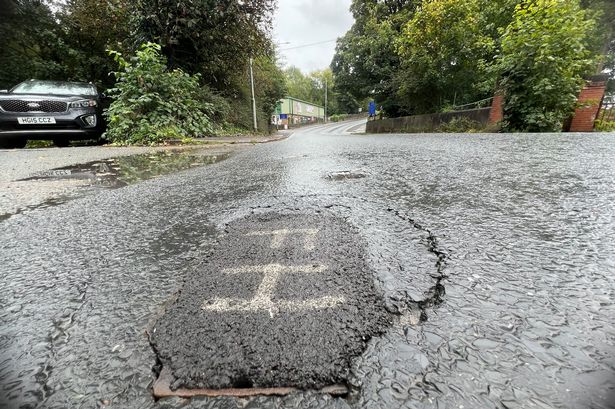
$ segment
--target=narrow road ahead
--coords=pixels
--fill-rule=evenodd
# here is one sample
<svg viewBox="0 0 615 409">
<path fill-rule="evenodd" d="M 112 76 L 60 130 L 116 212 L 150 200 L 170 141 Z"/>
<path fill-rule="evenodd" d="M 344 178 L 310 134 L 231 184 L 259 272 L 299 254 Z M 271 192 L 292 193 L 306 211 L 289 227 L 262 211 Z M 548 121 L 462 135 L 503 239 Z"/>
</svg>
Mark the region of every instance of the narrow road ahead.
<svg viewBox="0 0 615 409">
<path fill-rule="evenodd" d="M 613 134 L 471 135 L 364 135 L 362 122 L 348 122 L 303 128 L 284 141 L 237 152 L 224 161 L 113 190 L 106 190 L 53 207 L 36 209 L 0 222 L 0 408 L 276 408 L 280 407 L 387 408 L 614 408 L 615 396 L 615 139 Z M 229 397 L 196 398 L 188 402 L 179 397 L 154 398 L 154 382 L 158 396 L 185 394 L 187 390 L 299 388 L 286 396 L 240 399 Z"/>
</svg>

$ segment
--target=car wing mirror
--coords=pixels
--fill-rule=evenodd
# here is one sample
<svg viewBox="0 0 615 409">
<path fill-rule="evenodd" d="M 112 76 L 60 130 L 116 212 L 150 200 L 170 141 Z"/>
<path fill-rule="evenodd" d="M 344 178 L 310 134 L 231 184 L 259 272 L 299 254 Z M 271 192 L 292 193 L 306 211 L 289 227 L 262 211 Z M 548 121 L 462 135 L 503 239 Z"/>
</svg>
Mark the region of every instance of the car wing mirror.
<svg viewBox="0 0 615 409">
<path fill-rule="evenodd" d="M 8 90 L 4 89 L 6 90 L 0 90 L 0 93 L 8 93 Z"/>
</svg>

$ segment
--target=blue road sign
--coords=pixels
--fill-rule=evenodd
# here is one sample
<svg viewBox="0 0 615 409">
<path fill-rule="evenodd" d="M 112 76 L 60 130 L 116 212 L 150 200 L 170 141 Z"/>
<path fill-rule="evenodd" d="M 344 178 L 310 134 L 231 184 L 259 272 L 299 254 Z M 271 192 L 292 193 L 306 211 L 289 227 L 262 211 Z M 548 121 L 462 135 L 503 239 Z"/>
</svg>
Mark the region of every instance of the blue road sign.
<svg viewBox="0 0 615 409">
<path fill-rule="evenodd" d="M 371 101 L 369 104 L 368 109 L 370 117 L 371 116 L 375 116 L 376 114 L 376 106 L 375 102 Z"/>
</svg>

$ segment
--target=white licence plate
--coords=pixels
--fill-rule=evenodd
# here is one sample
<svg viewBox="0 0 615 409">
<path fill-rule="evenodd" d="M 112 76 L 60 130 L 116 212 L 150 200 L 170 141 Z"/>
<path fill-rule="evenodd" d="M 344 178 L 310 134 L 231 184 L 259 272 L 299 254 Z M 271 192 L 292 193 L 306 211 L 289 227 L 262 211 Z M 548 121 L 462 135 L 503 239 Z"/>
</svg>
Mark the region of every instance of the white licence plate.
<svg viewBox="0 0 615 409">
<path fill-rule="evenodd" d="M 22 125 L 30 125 L 51 124 L 56 124 L 56 122 L 55 118 L 51 117 L 18 117 L 18 123 Z"/>
</svg>

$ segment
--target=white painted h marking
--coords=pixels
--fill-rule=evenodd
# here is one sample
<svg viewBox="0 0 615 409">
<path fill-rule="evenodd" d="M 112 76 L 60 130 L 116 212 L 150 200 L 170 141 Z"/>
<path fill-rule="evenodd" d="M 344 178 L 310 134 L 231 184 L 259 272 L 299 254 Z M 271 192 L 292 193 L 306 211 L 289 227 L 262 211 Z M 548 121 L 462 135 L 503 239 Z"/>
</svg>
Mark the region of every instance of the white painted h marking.
<svg viewBox="0 0 615 409">
<path fill-rule="evenodd" d="M 273 249 L 280 249 L 289 235 L 296 235 L 298 234 L 305 235 L 304 248 L 306 250 L 314 250 L 316 237 L 319 232 L 319 229 L 279 229 L 281 230 L 267 231 L 257 231 L 249 233 L 245 236 L 272 236 L 270 247 Z"/>
<path fill-rule="evenodd" d="M 247 312 L 268 311 L 272 318 L 280 311 L 292 311 L 312 309 L 325 309 L 337 306 L 345 302 L 344 296 L 328 296 L 301 301 L 272 301 L 272 297 L 278 281 L 283 273 L 297 273 L 314 274 L 321 273 L 327 270 L 327 266 L 284 266 L 277 264 L 268 264 L 270 265 L 250 266 L 222 270 L 224 274 L 242 274 L 258 272 L 264 273 L 263 279 L 260 284 L 254 297 L 250 300 L 243 300 L 223 298 L 217 298 L 210 302 L 205 302 L 202 307 L 206 311 L 224 312 L 231 311 L 243 311 Z"/>
</svg>

